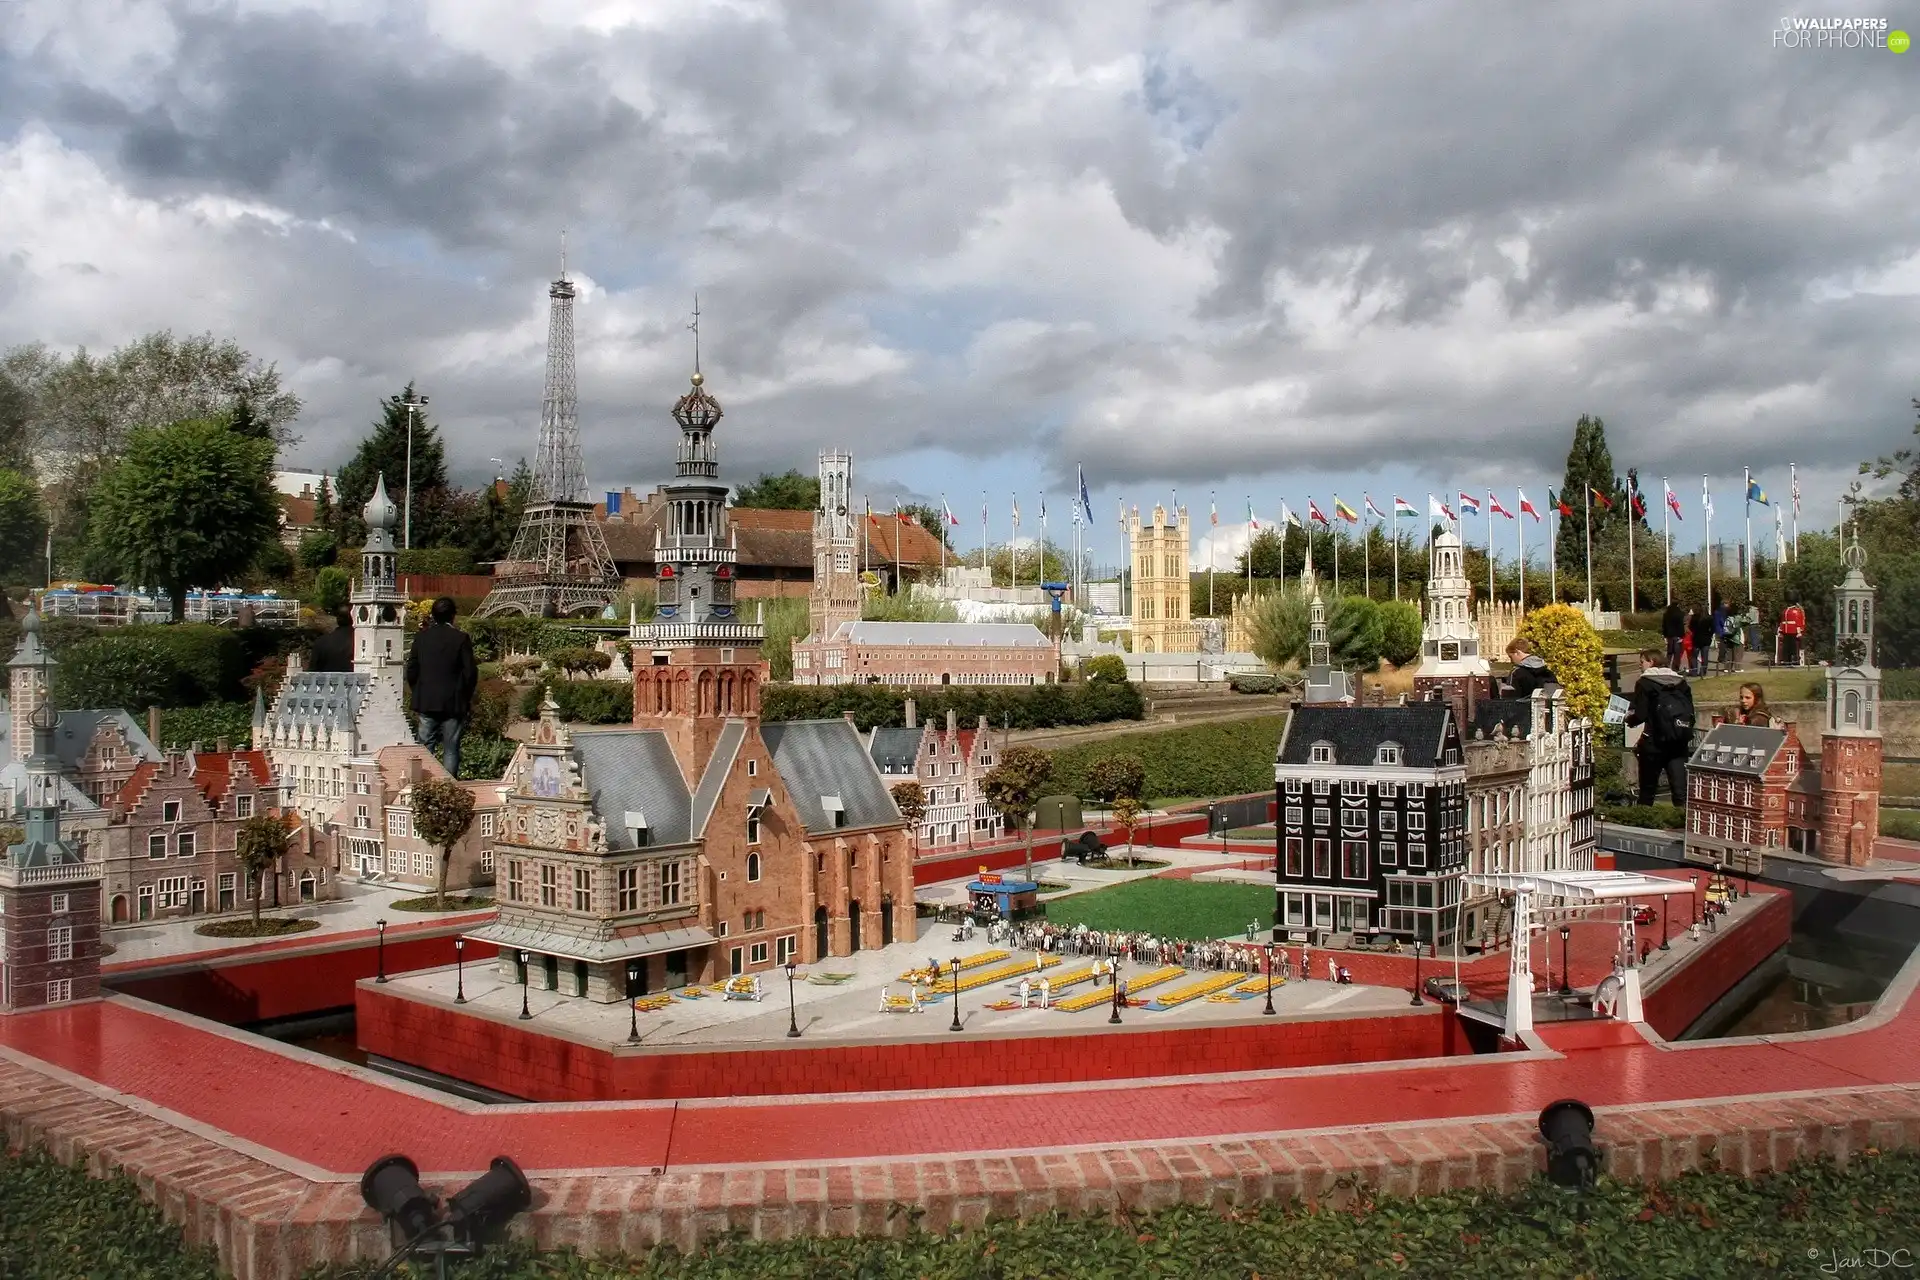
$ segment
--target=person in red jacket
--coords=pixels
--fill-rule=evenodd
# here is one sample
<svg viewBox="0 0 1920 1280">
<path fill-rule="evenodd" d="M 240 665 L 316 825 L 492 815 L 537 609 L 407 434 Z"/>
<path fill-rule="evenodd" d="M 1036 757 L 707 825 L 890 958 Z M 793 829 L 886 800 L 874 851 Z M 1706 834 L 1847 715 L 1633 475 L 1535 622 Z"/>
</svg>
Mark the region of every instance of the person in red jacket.
<svg viewBox="0 0 1920 1280">
<path fill-rule="evenodd" d="M 1802 665 L 1802 639 L 1807 625 L 1804 611 L 1796 598 L 1790 601 L 1782 613 L 1779 624 L 1781 660 L 1784 665 Z"/>
</svg>

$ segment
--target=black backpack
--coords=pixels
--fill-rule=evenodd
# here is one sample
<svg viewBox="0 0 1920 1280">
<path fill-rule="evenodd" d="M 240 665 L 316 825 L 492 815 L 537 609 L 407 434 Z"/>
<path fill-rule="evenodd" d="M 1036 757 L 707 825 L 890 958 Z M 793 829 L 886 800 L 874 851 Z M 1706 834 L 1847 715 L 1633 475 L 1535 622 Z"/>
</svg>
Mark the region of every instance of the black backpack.
<svg viewBox="0 0 1920 1280">
<path fill-rule="evenodd" d="M 1683 748 L 1690 744 L 1695 725 L 1695 711 L 1691 688 L 1685 681 L 1661 682 L 1657 684 L 1652 702 L 1649 731 L 1657 743 L 1672 748 Z"/>
</svg>

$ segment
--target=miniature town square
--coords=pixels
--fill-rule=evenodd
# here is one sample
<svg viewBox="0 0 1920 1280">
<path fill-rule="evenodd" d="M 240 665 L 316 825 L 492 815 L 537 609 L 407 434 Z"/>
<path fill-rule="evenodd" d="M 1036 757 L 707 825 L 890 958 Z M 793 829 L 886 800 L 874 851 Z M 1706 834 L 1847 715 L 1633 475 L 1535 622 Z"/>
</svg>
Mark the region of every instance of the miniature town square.
<svg viewBox="0 0 1920 1280">
<path fill-rule="evenodd" d="M 1566 133 L 1477 16 L 1354 28 L 1350 14 L 1103 14 L 1100 33 L 1020 15 L 759 11 L 596 14 L 107 11 L 20 0 L 7 36 L 0 327 L 0 1275 L 363 1280 L 408 1276 L 1775 1276 L 1907 1270 L 1920 1229 L 1920 471 L 1898 355 L 1913 293 L 1907 174 L 1875 94 L 1908 40 L 1879 19 L 1781 20 L 1765 68 L 1720 32 L 1713 76 L 1647 47 L 1632 118 L 1596 93 L 1594 133 Z M 1749 159 L 1742 122 L 1830 110 L 1859 119 L 1853 152 Z M 1563 75 L 1602 84 L 1615 15 L 1536 35 Z M 1417 109 L 1327 72 L 1356 40 L 1390 56 Z M 1604 194 L 1583 175 L 1609 147 L 1641 155 Z M 1738 248 L 1784 246 L 1763 274 Z"/>
</svg>

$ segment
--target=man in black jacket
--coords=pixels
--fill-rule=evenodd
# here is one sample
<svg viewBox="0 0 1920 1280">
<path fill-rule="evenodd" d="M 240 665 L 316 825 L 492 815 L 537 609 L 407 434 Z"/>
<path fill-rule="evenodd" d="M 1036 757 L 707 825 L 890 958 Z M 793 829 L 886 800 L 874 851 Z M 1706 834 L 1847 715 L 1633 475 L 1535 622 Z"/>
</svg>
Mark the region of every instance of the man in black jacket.
<svg viewBox="0 0 1920 1280">
<path fill-rule="evenodd" d="M 1544 660 L 1534 653 L 1531 641 L 1517 635 L 1509 643 L 1506 654 L 1514 666 L 1507 682 L 1510 697 L 1529 698 L 1536 689 L 1559 683 L 1556 676 Z"/>
<path fill-rule="evenodd" d="M 1677 668 L 1680 663 L 1687 631 L 1687 613 L 1679 603 L 1668 603 L 1662 617 L 1662 634 L 1666 644 L 1666 665 L 1670 668 Z"/>
<path fill-rule="evenodd" d="M 1691 688 L 1684 676 L 1663 665 L 1660 650 L 1649 648 L 1641 653 L 1642 670 L 1633 688 L 1626 726 L 1642 729 L 1635 750 L 1638 768 L 1638 803 L 1652 805 L 1661 775 L 1666 775 L 1672 805 L 1684 807 L 1687 802 L 1686 762 L 1691 752 L 1694 724 L 1694 713 Z"/>
<path fill-rule="evenodd" d="M 354 641 L 351 612 L 345 608 L 338 608 L 333 612 L 334 628 L 316 638 L 311 648 L 310 671 L 346 673 L 354 671 Z"/>
<path fill-rule="evenodd" d="M 430 623 L 415 637 L 405 662 L 405 680 L 412 693 L 413 709 L 418 718 L 418 741 L 431 751 L 437 746 L 448 773 L 458 776 L 460 738 L 477 683 L 477 666 L 470 637 L 454 625 L 456 603 L 445 595 L 433 601 Z"/>
</svg>

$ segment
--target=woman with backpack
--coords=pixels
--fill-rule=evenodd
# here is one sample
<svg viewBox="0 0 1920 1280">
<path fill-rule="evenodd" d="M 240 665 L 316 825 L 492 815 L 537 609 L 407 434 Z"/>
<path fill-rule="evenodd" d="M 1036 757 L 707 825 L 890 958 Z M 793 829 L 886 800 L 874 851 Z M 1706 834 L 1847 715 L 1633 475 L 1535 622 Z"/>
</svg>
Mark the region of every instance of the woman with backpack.
<svg viewBox="0 0 1920 1280">
<path fill-rule="evenodd" d="M 1641 805 L 1652 805 L 1661 776 L 1666 776 L 1672 805 L 1684 807 L 1687 799 L 1686 762 L 1691 750 L 1694 725 L 1692 690 L 1683 676 L 1662 664 L 1660 650 L 1649 648 L 1641 653 L 1642 671 L 1634 686 L 1626 725 L 1642 730 L 1634 747 L 1638 765 L 1638 800 Z"/>
</svg>

